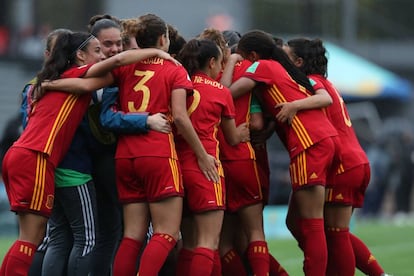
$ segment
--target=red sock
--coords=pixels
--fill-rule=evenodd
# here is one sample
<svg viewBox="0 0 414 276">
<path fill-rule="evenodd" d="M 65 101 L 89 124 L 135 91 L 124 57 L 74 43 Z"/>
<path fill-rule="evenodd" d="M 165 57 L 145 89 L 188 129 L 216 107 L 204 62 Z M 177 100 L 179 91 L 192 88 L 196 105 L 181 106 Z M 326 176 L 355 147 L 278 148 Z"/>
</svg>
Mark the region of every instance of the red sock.
<svg viewBox="0 0 414 276">
<path fill-rule="evenodd" d="M 211 274 L 211 276 L 222 276 L 222 269 L 220 255 L 218 250 L 215 250 L 214 253 L 214 259 L 213 270 Z"/>
<path fill-rule="evenodd" d="M 154 233 L 152 237 L 147 245 L 144 250 L 141 257 L 139 269 L 139 276 L 157 276 L 157 275 L 164 263 L 170 251 L 175 247 L 176 241 L 173 237 L 167 234 Z"/>
<path fill-rule="evenodd" d="M 355 255 L 356 263 L 356 267 L 362 272 L 367 275 L 374 276 L 380 276 L 384 271 L 363 241 L 362 241 L 357 237 L 350 232 L 350 238 L 353 249 Z"/>
<path fill-rule="evenodd" d="M 189 276 L 191 274 L 189 274 L 193 253 L 192 251 L 184 247 L 180 249 L 178 256 L 176 268 L 176 273 L 175 275 Z"/>
<path fill-rule="evenodd" d="M 317 276 L 324 275 L 326 271 L 328 255 L 327 250 L 326 240 L 324 230 L 324 221 L 321 217 L 321 219 L 300 219 L 300 228 L 302 240 L 301 243 L 303 248 L 304 256 L 304 262 L 303 269 L 306 276 Z"/>
<path fill-rule="evenodd" d="M 286 271 L 274 257 L 269 252 L 269 275 L 272 276 L 288 276 L 288 274 Z"/>
<path fill-rule="evenodd" d="M 243 263 L 240 257 L 240 255 L 234 250 L 232 249 L 226 253 L 223 257 L 221 257 L 222 270 L 223 276 L 247 276 L 247 272 L 246 271 Z"/>
<path fill-rule="evenodd" d="M 213 270 L 214 260 L 214 251 L 210 249 L 206 248 L 198 247 L 194 249 L 193 253 L 193 257 L 191 263 L 190 271 L 190 275 L 210 276 Z"/>
<path fill-rule="evenodd" d="M 326 275 L 328 276 L 333 275 L 353 276 L 355 273 L 355 258 L 352 246 L 349 235 L 349 228 L 326 228 L 325 231 L 327 243 L 328 251 L 328 263 Z"/>
<path fill-rule="evenodd" d="M 121 242 L 116 254 L 114 261 L 113 268 L 113 276 L 119 276 L 136 275 L 137 265 L 138 258 L 142 244 L 141 242 L 133 239 L 124 237 Z"/>
<path fill-rule="evenodd" d="M 299 249 L 300 247 L 303 251 L 302 245 L 302 241 L 303 239 L 300 227 L 300 219 L 297 219 L 296 222 L 296 228 L 292 229 L 290 229 L 291 234 L 292 234 L 298 243 Z"/>
<path fill-rule="evenodd" d="M 254 241 L 249 244 L 247 251 L 247 256 L 254 276 L 268 276 L 269 274 L 269 254 L 267 244 L 265 241 Z"/>
<path fill-rule="evenodd" d="M 37 246 L 29 242 L 24 241 L 16 240 L 9 250 L 3 261 L 1 272 L 8 276 L 24 276 L 28 274 Z"/>
</svg>

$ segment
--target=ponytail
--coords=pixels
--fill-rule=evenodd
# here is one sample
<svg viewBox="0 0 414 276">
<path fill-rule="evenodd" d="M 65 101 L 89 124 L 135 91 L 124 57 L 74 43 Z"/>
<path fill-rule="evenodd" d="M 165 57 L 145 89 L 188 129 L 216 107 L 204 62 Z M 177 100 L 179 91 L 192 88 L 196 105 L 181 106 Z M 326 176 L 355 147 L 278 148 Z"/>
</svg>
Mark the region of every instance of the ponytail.
<svg viewBox="0 0 414 276">
<path fill-rule="evenodd" d="M 318 74 L 327 77 L 327 68 L 328 60 L 326 56 L 326 50 L 321 40 L 319 39 L 315 39 L 311 40 L 306 38 L 297 38 L 288 41 L 287 43 L 290 48 L 295 55 L 303 60 L 303 64 L 300 69 L 304 73 L 307 75 L 314 74 Z"/>
<path fill-rule="evenodd" d="M 46 61 L 43 66 L 42 70 L 37 74 L 37 81 L 35 85 L 37 92 L 34 100 L 39 100 L 43 96 L 45 92 L 40 89 L 42 82 L 46 80 L 52 81 L 60 78 L 61 74 L 76 64 L 76 54 L 77 50 L 81 50 L 87 46 L 90 40 L 90 34 L 82 32 L 77 32 L 73 33 L 65 32 L 58 35 L 54 46 L 50 56 Z"/>
<path fill-rule="evenodd" d="M 197 71 L 201 71 L 207 64 L 212 57 L 218 59 L 220 55 L 220 51 L 218 46 L 212 40 L 206 39 L 191 39 L 183 48 L 179 54 L 178 59 L 186 69 L 190 76 L 194 75 Z"/>
<path fill-rule="evenodd" d="M 247 33 L 242 36 L 239 42 L 238 46 L 238 50 L 245 53 L 255 52 L 259 55 L 260 59 L 272 59 L 280 63 L 289 74 L 291 78 L 311 92 L 314 93 L 314 90 L 308 79 L 306 75 L 296 68 L 287 55 L 281 48 L 277 46 L 275 41 L 271 35 L 260 30 L 255 30 Z"/>
</svg>

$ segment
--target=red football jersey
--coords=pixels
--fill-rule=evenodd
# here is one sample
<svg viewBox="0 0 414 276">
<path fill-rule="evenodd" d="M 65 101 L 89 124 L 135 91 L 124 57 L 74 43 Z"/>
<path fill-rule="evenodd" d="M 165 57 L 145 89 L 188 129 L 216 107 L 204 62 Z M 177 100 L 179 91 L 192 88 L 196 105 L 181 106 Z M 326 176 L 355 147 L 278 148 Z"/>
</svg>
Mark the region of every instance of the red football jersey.
<svg viewBox="0 0 414 276">
<path fill-rule="evenodd" d="M 333 102 L 330 106 L 326 108 L 327 115 L 332 124 L 338 132 L 340 141 L 340 146 L 341 162 L 344 170 L 363 164 L 365 164 L 369 162 L 367 157 L 359 142 L 354 130 L 344 101 L 340 94 L 329 80 L 320 75 L 308 75 L 315 90 L 320 89 L 325 89 L 330 95 L 333 101 Z"/>
<path fill-rule="evenodd" d="M 85 113 L 91 101 L 91 93 L 79 95 L 57 91 L 48 91 L 33 107 L 28 122 L 27 126 L 18 140 L 14 144 L 15 147 L 20 147 L 29 149 L 47 154 L 50 162 L 57 166 L 67 151 L 75 132 Z M 93 64 L 71 68 L 62 74 L 61 78 L 67 78 L 82 77 Z"/>
<path fill-rule="evenodd" d="M 281 64 L 273 60 L 259 60 L 251 65 L 247 70 L 243 76 L 265 84 L 266 86 L 260 95 L 265 107 L 272 115 L 276 116 L 279 110 L 274 108 L 278 103 L 289 102 L 310 96 L 310 92 L 293 80 Z M 303 110 L 297 113 L 291 124 L 278 122 L 276 129 L 278 135 L 288 151 L 291 158 L 318 142 L 328 137 L 337 136 L 337 132 L 330 122 L 322 109 L 311 109 L 309 110 Z"/>
<path fill-rule="evenodd" d="M 220 160 L 238 160 L 255 159 L 255 153 L 253 148 L 250 142 L 242 142 L 235 146 L 232 146 L 227 143 L 224 137 L 222 132 L 220 130 L 219 134 L 220 148 Z M 234 104 L 236 113 L 235 121 L 237 126 L 243 123 L 249 123 L 250 119 L 250 109 L 252 93 L 249 92 L 234 100 Z M 233 82 L 240 78 L 244 74 L 251 64 L 251 62 L 247 60 L 244 60 L 235 64 L 232 81 Z"/>
<path fill-rule="evenodd" d="M 187 108 L 190 119 L 206 151 L 217 158 L 219 157 L 219 143 L 217 137 L 217 133 L 220 126 L 222 116 L 223 117 L 234 118 L 235 114 L 233 100 L 229 89 L 203 73 L 193 75 L 192 80 L 194 88 L 194 92 L 192 96 L 188 97 L 187 102 Z M 194 154 L 188 144 L 184 141 L 182 137 L 178 136 L 177 139 L 177 149 L 182 154 Z"/>
<path fill-rule="evenodd" d="M 160 112 L 171 116 L 171 96 L 174 89 L 181 89 L 192 90 L 192 84 L 184 67 L 178 66 L 171 62 L 160 58 L 150 58 L 134 64 L 120 67 L 113 70 L 112 73 L 116 81 L 119 88 L 119 95 L 121 110 L 125 112 L 142 112 L 152 114 Z M 140 156 L 152 156 L 178 158 L 176 156 L 173 134 L 166 134 L 155 131 L 150 131 L 146 134 L 126 135 L 121 135 L 118 142 L 116 158 L 132 158 Z"/>
</svg>

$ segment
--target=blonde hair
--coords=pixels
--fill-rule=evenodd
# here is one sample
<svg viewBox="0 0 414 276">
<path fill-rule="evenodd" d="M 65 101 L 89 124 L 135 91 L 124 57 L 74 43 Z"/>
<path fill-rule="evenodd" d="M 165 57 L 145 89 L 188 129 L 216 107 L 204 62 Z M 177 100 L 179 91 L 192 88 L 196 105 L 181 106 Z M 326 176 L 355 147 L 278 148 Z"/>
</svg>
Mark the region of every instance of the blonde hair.
<svg viewBox="0 0 414 276">
<path fill-rule="evenodd" d="M 137 18 L 126 18 L 128 19 L 123 19 L 121 20 L 122 32 L 121 31 L 122 43 L 125 44 L 129 44 L 130 37 L 136 37 L 137 31 L 138 31 L 138 27 L 139 19 Z"/>
<path fill-rule="evenodd" d="M 223 61 L 225 64 L 227 57 L 225 54 L 228 46 L 224 36 L 222 32 L 217 29 L 213 28 L 205 28 L 202 33 L 199 34 L 198 38 L 203 39 L 209 39 L 215 42 L 217 45 L 221 50 L 223 54 Z"/>
</svg>

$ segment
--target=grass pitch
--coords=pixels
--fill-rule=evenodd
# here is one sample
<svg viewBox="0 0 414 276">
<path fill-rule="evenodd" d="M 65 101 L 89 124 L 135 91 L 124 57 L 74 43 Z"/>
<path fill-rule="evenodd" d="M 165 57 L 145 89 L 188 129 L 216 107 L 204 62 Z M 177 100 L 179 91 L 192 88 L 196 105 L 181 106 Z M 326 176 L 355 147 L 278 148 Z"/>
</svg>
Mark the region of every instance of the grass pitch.
<svg viewBox="0 0 414 276">
<path fill-rule="evenodd" d="M 395 276 L 414 276 L 414 223 L 399 225 L 395 225 L 390 222 L 379 221 L 369 222 L 355 221 L 352 231 L 355 234 L 367 244 L 373 254 L 384 269 L 386 273 Z M 291 276 L 303 275 L 302 267 L 303 255 L 296 243 L 293 239 L 275 239 L 269 241 L 269 249 L 276 258 L 288 272 Z M 357 271 L 356 276 L 363 276 L 361 272 Z"/>
<path fill-rule="evenodd" d="M 369 221 L 371 222 L 355 221 L 352 232 L 364 241 L 385 270 L 388 273 L 394 276 L 414 276 L 414 224 L 413 222 L 400 225 L 396 225 L 388 221 Z M 293 239 L 286 238 L 284 239 L 273 239 L 268 241 L 270 251 L 285 268 L 291 276 L 298 276 L 303 275 L 302 266 L 302 262 L 303 256 L 296 243 Z M 15 237 L 0 237 L 0 260 L 2 260 L 8 249 L 14 241 Z M 361 272 L 357 271 L 356 276 L 363 276 Z"/>
</svg>

